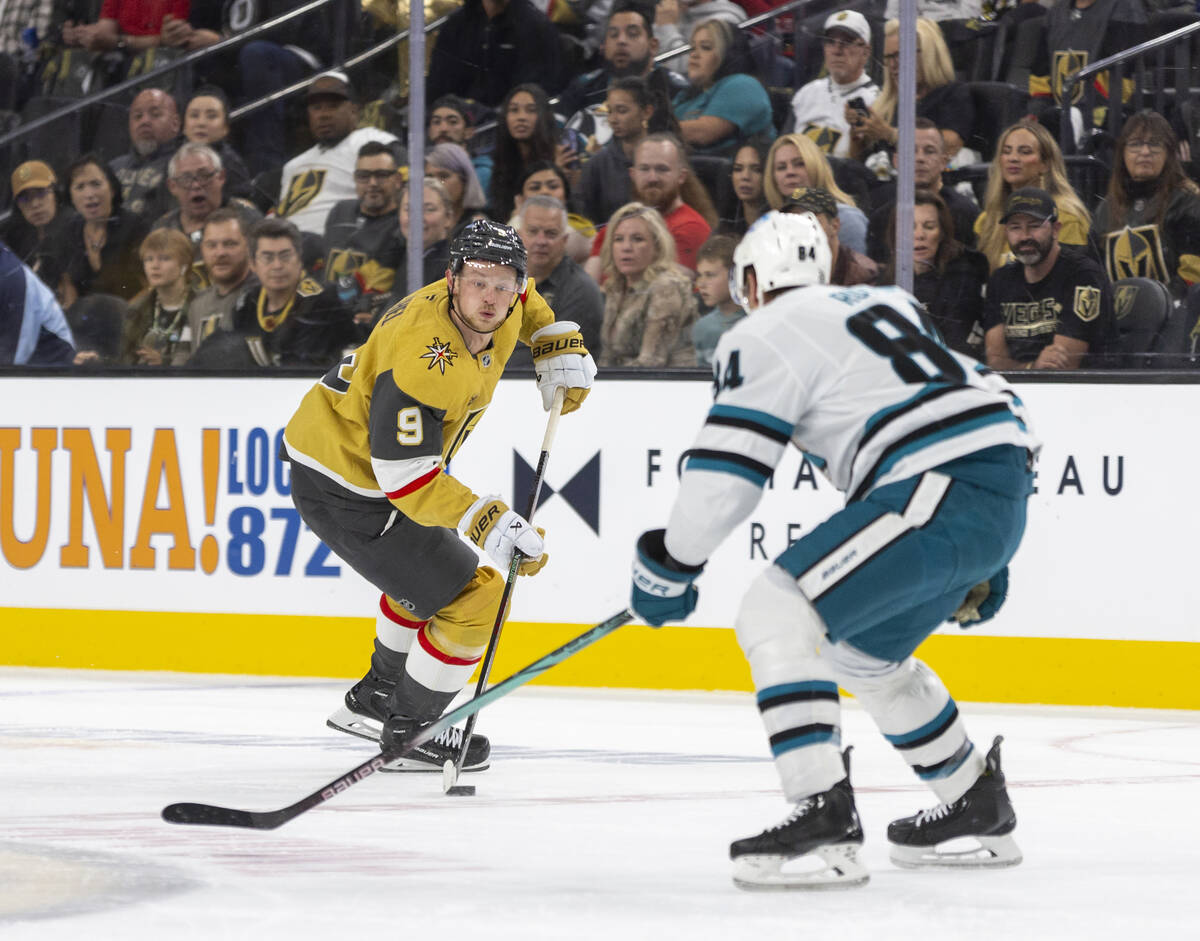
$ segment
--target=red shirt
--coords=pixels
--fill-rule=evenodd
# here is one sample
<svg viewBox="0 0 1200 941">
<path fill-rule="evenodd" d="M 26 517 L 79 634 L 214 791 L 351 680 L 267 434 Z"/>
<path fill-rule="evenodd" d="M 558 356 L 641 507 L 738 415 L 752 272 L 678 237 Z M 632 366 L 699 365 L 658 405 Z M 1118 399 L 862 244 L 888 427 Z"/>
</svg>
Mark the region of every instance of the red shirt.
<svg viewBox="0 0 1200 941">
<path fill-rule="evenodd" d="M 190 0 L 104 0 L 98 19 L 112 19 L 117 20 L 119 32 L 124 35 L 143 36 L 151 36 L 160 34 L 164 17 L 169 14 L 177 19 L 186 20 L 190 11 Z"/>
<path fill-rule="evenodd" d="M 676 257 L 678 263 L 691 270 L 695 271 L 697 251 L 711 233 L 711 227 L 700 214 L 686 203 L 682 203 L 679 207 L 666 215 L 664 221 L 676 244 Z M 590 253 L 592 257 L 599 256 L 602 246 L 606 227 L 601 227 L 597 231 Z"/>
</svg>

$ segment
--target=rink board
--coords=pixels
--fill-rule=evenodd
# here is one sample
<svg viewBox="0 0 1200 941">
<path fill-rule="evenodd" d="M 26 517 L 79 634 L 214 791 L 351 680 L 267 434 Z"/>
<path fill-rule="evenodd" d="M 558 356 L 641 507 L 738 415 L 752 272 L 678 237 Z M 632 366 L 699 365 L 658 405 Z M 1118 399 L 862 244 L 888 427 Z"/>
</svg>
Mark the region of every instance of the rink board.
<svg viewBox="0 0 1200 941">
<path fill-rule="evenodd" d="M 375 591 L 333 557 L 301 524 L 290 502 L 287 466 L 275 460 L 281 430 L 309 383 L 292 379 L 1 379 L 0 392 L 0 664 L 328 676 L 361 675 L 370 644 Z M 1200 385 L 1022 384 L 1018 388 L 1045 443 L 1025 541 L 1013 565 L 1011 596 L 999 618 L 969 633 L 947 627 L 928 642 L 921 654 L 946 675 L 959 698 L 992 701 L 1199 708 L 1200 635 L 1188 601 L 1194 566 L 1191 534 L 1200 530 L 1192 470 L 1200 464 L 1200 442 L 1186 432 L 1200 412 Z M 582 410 L 561 423 L 536 521 L 547 529 L 551 560 L 541 575 L 519 583 L 496 674 L 518 667 L 625 606 L 632 543 L 642 529 L 666 522 L 681 454 L 689 446 L 711 399 L 706 381 L 600 382 Z M 841 497 L 797 453 L 788 453 L 755 512 L 710 560 L 690 626 L 656 630 L 630 626 L 544 677 L 549 684 L 688 689 L 747 689 L 749 675 L 730 629 L 742 590 L 775 554 L 838 508 Z M 496 492 L 523 506 L 546 422 L 531 380 L 502 381 L 493 405 L 454 463 L 453 473 L 479 493 Z"/>
</svg>

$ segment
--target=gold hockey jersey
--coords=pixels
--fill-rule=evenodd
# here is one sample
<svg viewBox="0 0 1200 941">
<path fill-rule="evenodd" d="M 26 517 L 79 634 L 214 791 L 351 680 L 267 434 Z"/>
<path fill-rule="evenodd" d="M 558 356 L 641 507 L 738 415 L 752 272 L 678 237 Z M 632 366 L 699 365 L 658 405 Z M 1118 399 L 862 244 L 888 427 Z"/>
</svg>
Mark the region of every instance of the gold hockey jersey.
<svg viewBox="0 0 1200 941">
<path fill-rule="evenodd" d="M 393 307 L 374 329 L 366 342 L 334 367 L 311 388 L 284 429 L 289 459 L 321 474 L 345 490 L 362 497 L 388 500 L 406 516 L 422 525 L 454 528 L 477 497 L 469 488 L 446 473 L 446 466 L 489 406 L 496 385 L 519 340 L 528 344 L 533 333 L 554 321 L 553 312 L 531 283 L 504 324 L 492 336 L 492 344 L 479 354 L 471 355 L 450 316 L 447 283 L 444 279 L 426 287 Z"/>
</svg>

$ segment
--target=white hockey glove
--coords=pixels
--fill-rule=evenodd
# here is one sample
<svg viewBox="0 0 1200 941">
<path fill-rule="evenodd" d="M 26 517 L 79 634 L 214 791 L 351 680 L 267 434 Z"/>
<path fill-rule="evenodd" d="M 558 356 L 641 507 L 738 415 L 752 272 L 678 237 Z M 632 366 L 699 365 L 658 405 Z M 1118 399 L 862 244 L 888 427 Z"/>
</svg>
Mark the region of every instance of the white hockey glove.
<svg viewBox="0 0 1200 941">
<path fill-rule="evenodd" d="M 545 565 L 549 555 L 544 552 L 543 529 L 535 527 L 509 507 L 495 495 L 480 498 L 469 508 L 458 524 L 458 529 L 475 545 L 487 554 L 501 571 L 507 571 L 511 565 L 514 552 L 520 552 L 525 558 L 518 567 L 519 575 L 534 575 Z"/>
<path fill-rule="evenodd" d="M 569 414 L 580 406 L 590 390 L 597 371 L 596 364 L 586 348 L 578 324 L 570 321 L 558 321 L 537 330 L 531 337 L 531 349 L 538 386 L 545 410 L 551 410 L 556 388 L 562 387 L 566 390 L 562 413 Z"/>
</svg>

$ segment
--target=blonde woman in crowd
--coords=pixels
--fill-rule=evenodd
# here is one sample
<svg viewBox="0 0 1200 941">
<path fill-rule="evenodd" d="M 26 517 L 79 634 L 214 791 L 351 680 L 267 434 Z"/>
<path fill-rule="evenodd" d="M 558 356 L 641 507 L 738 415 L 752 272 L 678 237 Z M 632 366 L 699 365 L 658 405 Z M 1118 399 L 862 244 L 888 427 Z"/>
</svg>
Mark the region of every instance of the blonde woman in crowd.
<svg viewBox="0 0 1200 941">
<path fill-rule="evenodd" d="M 1003 228 L 999 223 L 1007 199 L 1013 191 L 1026 187 L 1035 187 L 1046 191 L 1054 198 L 1062 226 L 1058 238 L 1060 243 L 1072 246 L 1086 246 L 1091 224 L 1090 213 L 1069 182 L 1062 154 L 1052 134 L 1036 122 L 1020 121 L 1005 130 L 999 139 L 996 154 L 990 166 L 983 208 L 975 223 L 978 249 L 987 257 L 990 269 L 994 270 L 1013 259 Z"/>
<path fill-rule="evenodd" d="M 605 308 L 602 326 L 602 365 L 644 367 L 695 366 L 696 359 L 690 333 L 698 311 L 690 277 L 676 262 L 676 245 L 659 212 L 636 201 L 620 208 L 608 222 L 600 255 L 604 279 Z"/>
<path fill-rule="evenodd" d="M 866 254 L 868 223 L 867 217 L 856 205 L 852 197 L 838 186 L 832 168 L 825 155 L 814 141 L 803 134 L 792 133 L 782 135 L 774 141 L 768 153 L 763 187 L 769 207 L 775 211 L 782 207 L 787 196 L 796 189 L 804 187 L 822 189 L 831 194 L 838 205 L 839 240 L 860 254 Z"/>
</svg>

